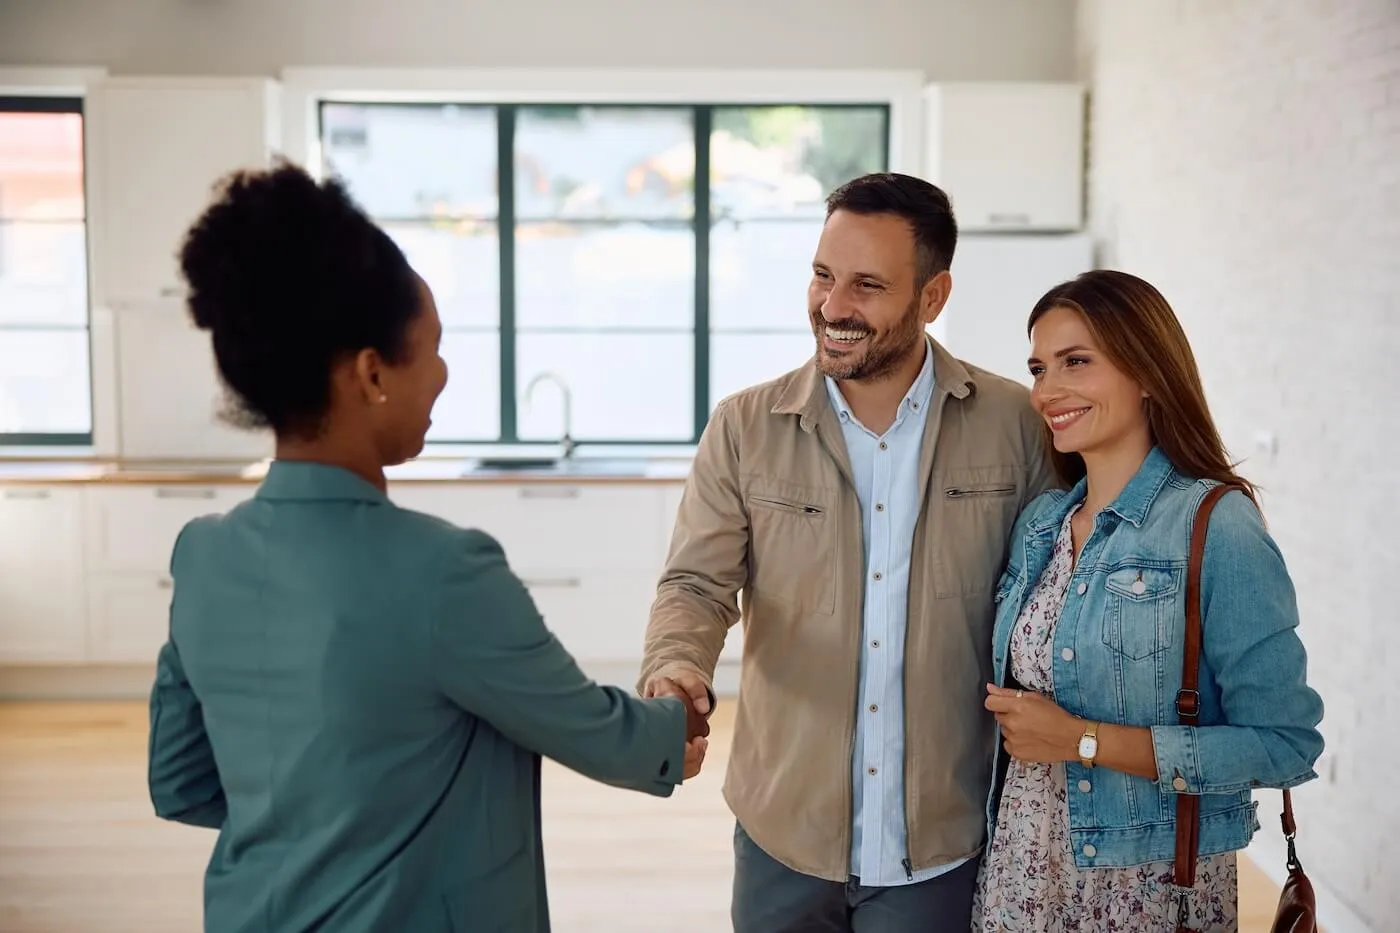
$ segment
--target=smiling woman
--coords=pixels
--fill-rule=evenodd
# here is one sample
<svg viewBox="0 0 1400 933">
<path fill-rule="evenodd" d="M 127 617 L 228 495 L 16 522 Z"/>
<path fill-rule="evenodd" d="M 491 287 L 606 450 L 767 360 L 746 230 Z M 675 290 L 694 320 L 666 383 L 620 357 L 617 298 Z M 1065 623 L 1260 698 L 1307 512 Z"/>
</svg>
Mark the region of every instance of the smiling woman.
<svg viewBox="0 0 1400 933">
<path fill-rule="evenodd" d="M 1050 289 L 1030 314 L 1032 401 L 1053 440 L 1055 466 L 1069 490 L 1044 493 L 1026 506 L 1016 525 L 1006 570 L 997 589 L 993 682 L 987 685 L 986 708 L 995 713 L 1003 749 L 989 806 L 991 842 L 979 882 L 980 926 L 987 931 L 1059 931 L 1118 924 L 1140 929 L 1238 930 L 1236 853 L 1248 845 L 1255 829 L 1253 788 L 1291 788 L 1316 777 L 1323 702 L 1308 685 L 1293 586 L 1277 546 L 1266 531 L 1250 484 L 1233 471 L 1207 406 L 1191 350 L 1171 307 L 1151 284 L 1122 272 L 1097 270 Z M 1202 625 L 1189 637 L 1188 615 Z"/>
</svg>

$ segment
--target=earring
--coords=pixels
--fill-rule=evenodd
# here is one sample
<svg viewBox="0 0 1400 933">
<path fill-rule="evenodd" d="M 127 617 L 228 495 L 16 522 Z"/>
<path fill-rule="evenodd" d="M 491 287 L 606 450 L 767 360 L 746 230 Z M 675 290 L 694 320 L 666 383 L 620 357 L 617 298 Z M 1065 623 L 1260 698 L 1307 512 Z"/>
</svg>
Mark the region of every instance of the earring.
<svg viewBox="0 0 1400 933">
<path fill-rule="evenodd" d="M 385 403 L 387 400 L 387 395 L 381 394 L 378 399 L 378 403 Z"/>
</svg>

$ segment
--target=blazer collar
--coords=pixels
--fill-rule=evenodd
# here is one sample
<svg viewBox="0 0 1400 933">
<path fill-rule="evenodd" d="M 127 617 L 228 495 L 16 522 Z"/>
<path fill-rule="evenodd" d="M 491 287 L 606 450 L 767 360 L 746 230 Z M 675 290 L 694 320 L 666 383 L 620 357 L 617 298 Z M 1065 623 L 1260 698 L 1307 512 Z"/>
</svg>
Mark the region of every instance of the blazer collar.
<svg viewBox="0 0 1400 933">
<path fill-rule="evenodd" d="M 275 460 L 271 463 L 256 495 L 262 499 L 312 501 L 345 500 L 388 504 L 389 498 L 373 484 L 344 468 L 310 461 Z"/>
</svg>

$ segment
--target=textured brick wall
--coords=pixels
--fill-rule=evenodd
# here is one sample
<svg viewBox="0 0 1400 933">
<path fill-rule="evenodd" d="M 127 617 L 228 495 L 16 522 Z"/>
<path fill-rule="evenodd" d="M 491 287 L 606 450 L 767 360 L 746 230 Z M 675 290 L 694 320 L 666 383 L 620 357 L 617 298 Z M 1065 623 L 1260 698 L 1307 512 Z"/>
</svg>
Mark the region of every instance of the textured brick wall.
<svg viewBox="0 0 1400 933">
<path fill-rule="evenodd" d="M 1400 545 L 1400 0 L 1083 0 L 1080 8 L 1078 66 L 1092 87 L 1089 210 L 1102 265 L 1130 270 L 1153 281 L 1176 307 L 1196 350 L 1215 414 L 1245 473 L 1265 486 L 1267 518 L 1296 578 L 1313 683 L 1325 694 L 1329 748 L 1319 781 L 1297 794 L 1306 866 L 1356 917 L 1378 931 L 1400 930 Z M 1277 793 L 1261 794 L 1265 847 L 1276 837 Z"/>
</svg>

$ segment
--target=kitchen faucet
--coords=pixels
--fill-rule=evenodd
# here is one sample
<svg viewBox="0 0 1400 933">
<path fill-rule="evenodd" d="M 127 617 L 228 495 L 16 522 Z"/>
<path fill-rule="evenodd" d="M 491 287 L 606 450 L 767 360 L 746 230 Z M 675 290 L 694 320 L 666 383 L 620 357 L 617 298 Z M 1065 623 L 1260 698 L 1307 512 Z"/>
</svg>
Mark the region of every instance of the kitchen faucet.
<svg viewBox="0 0 1400 933">
<path fill-rule="evenodd" d="M 531 405 L 535 388 L 541 383 L 547 381 L 556 384 L 563 395 L 564 425 L 561 440 L 563 451 L 563 459 L 570 459 L 577 445 L 571 438 L 572 421 L 571 416 L 571 390 L 561 376 L 549 371 L 544 371 L 535 376 L 527 385 L 524 392 L 526 405 Z"/>
</svg>

